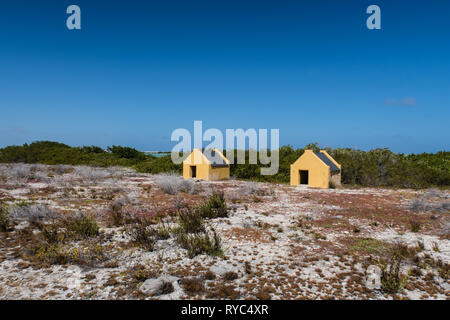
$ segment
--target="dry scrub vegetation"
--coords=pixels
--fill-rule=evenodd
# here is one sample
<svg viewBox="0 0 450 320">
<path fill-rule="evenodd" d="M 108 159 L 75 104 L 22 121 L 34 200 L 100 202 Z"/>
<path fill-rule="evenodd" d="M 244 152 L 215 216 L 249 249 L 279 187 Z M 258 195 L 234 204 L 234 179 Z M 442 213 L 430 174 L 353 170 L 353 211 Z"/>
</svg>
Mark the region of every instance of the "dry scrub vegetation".
<svg viewBox="0 0 450 320">
<path fill-rule="evenodd" d="M 175 174 L 154 175 L 137 173 L 125 168 L 95 168 L 83 166 L 3 164 L 0 168 L 0 299 L 362 299 L 448 299 L 450 290 L 449 274 L 450 242 L 449 191 L 436 189 L 424 190 L 355 188 L 326 190 L 307 189 L 279 184 L 236 181 L 208 182 L 183 179 Z"/>
</svg>

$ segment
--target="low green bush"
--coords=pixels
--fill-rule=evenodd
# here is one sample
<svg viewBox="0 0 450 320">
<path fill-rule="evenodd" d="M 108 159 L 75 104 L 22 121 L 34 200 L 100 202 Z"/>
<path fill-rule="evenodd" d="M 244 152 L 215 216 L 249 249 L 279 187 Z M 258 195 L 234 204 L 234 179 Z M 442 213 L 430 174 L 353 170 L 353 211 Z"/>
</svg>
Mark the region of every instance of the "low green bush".
<svg viewBox="0 0 450 320">
<path fill-rule="evenodd" d="M 84 239 L 86 238 L 95 237 L 99 235 L 99 227 L 94 217 L 83 213 L 78 213 L 80 214 L 71 215 L 67 217 L 63 218 L 61 222 L 63 227 L 66 229 L 67 234 L 75 238 L 80 238 Z"/>
<path fill-rule="evenodd" d="M 177 240 L 181 247 L 187 250 L 188 257 L 191 258 L 201 254 L 206 254 L 212 256 L 223 256 L 223 252 L 221 246 L 222 240 L 212 227 L 211 230 L 203 233 L 190 234 L 182 233 L 179 234 Z"/>
<path fill-rule="evenodd" d="M 198 208 L 200 215 L 204 218 L 211 219 L 215 218 L 228 217 L 228 211 L 223 192 L 216 192 L 214 191 L 212 195 L 207 199 L 205 203 L 199 205 Z"/>
<path fill-rule="evenodd" d="M 4 204 L 0 202 L 0 231 L 5 232 L 10 230 L 11 228 L 11 226 L 7 208 Z"/>
</svg>

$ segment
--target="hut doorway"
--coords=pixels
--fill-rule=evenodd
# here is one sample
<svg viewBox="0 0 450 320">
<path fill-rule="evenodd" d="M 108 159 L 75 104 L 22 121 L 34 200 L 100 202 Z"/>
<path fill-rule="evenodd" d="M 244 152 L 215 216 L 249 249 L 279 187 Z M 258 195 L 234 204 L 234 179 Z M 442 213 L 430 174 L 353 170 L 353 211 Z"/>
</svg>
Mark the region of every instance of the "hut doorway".
<svg viewBox="0 0 450 320">
<path fill-rule="evenodd" d="M 299 172 L 300 180 L 300 184 L 307 185 L 308 185 L 309 181 L 309 174 L 308 170 L 300 170 Z"/>
<path fill-rule="evenodd" d="M 190 166 L 190 174 L 191 178 L 196 178 L 196 166 Z"/>
</svg>

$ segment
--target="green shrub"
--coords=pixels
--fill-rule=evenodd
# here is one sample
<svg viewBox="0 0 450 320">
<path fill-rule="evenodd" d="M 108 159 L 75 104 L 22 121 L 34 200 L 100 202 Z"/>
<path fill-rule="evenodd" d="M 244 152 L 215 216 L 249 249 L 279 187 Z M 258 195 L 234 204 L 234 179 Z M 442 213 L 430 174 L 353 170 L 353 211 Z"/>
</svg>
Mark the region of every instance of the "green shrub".
<svg viewBox="0 0 450 320">
<path fill-rule="evenodd" d="M 205 230 L 204 222 L 202 216 L 197 208 L 196 209 L 188 208 L 184 208 L 178 211 L 178 218 L 179 232 L 186 233 L 195 233 L 204 232 Z"/>
<path fill-rule="evenodd" d="M 107 261 L 109 258 L 106 251 L 102 246 L 95 242 L 90 241 L 90 242 L 81 243 L 80 247 L 73 247 L 69 245 L 61 243 L 45 243 L 36 249 L 33 259 L 43 263 L 64 265 L 69 263 L 83 266 L 96 267 L 99 263 Z"/>
<path fill-rule="evenodd" d="M 418 232 L 419 232 L 421 225 L 420 221 L 415 220 L 411 220 L 409 221 L 410 225 L 410 228 L 411 232 L 417 233 Z"/>
<path fill-rule="evenodd" d="M 198 207 L 201 217 L 209 219 L 223 217 L 228 217 L 228 211 L 226 203 L 224 198 L 224 194 L 221 192 L 213 192 L 213 194 L 209 197 L 205 203 L 199 205 Z"/>
<path fill-rule="evenodd" d="M 86 238 L 95 237 L 99 235 L 99 227 L 94 217 L 92 216 L 81 213 L 82 214 L 77 214 L 67 217 L 62 220 L 62 225 L 66 230 L 68 234 L 76 238 L 82 238 L 82 239 Z"/>
<path fill-rule="evenodd" d="M 186 249 L 189 257 L 192 258 L 200 254 L 206 254 L 212 256 L 223 256 L 223 252 L 221 248 L 221 240 L 216 232 L 212 227 L 211 232 L 200 233 L 196 234 L 192 234 L 180 233 L 177 239 L 182 248 Z"/>
<path fill-rule="evenodd" d="M 406 244 L 400 243 L 395 243 L 388 251 L 388 258 L 380 262 L 380 266 L 382 271 L 381 276 L 381 280 L 382 290 L 388 293 L 393 294 L 398 292 L 402 290 L 406 284 L 408 277 L 407 275 L 403 275 L 400 271 L 402 263 L 406 260 L 410 260 L 415 254 L 415 250 L 409 248 Z"/>
<path fill-rule="evenodd" d="M 127 232 L 131 238 L 132 242 L 148 251 L 153 251 L 156 240 L 155 234 L 153 230 L 149 228 L 149 222 L 144 219 L 138 219 L 132 227 L 127 230 Z"/>
<path fill-rule="evenodd" d="M 172 230 L 170 227 L 163 223 L 160 223 L 156 226 L 152 225 L 152 222 L 144 218 L 139 218 L 141 219 L 137 219 L 132 227 L 128 228 L 127 233 L 131 236 L 132 242 L 145 249 L 145 250 L 152 251 L 157 240 L 164 240 L 169 238 L 171 234 Z"/>
<path fill-rule="evenodd" d="M 7 208 L 3 203 L 0 203 L 0 231 L 5 232 L 10 230 L 11 228 L 11 226 Z"/>
<path fill-rule="evenodd" d="M 392 258 L 390 262 L 382 266 L 381 271 L 382 269 L 381 278 L 381 283 L 383 291 L 393 294 L 398 292 L 402 290 L 405 285 L 407 280 L 407 276 L 400 273 L 400 268 L 402 260 L 403 259 L 399 256 Z"/>
<path fill-rule="evenodd" d="M 66 239 L 66 237 L 65 233 L 60 232 L 59 228 L 60 228 L 59 224 L 56 223 L 46 224 L 39 222 L 35 222 L 34 225 L 40 230 L 41 234 L 41 235 L 46 243 L 51 244 L 56 244 L 62 242 Z"/>
</svg>

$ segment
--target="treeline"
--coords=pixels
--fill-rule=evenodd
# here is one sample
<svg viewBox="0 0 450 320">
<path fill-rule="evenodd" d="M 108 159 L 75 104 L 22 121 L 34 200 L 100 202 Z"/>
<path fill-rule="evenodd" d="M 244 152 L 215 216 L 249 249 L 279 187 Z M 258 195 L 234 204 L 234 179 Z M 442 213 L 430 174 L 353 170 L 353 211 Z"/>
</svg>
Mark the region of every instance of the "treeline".
<svg viewBox="0 0 450 320">
<path fill-rule="evenodd" d="M 110 147 L 106 150 L 96 146 L 73 147 L 60 143 L 48 141 L 40 141 L 20 146 L 10 146 L 0 149 L 0 162 L 5 163 L 16 163 L 20 162 L 29 164 L 38 163 L 53 165 L 58 164 L 99 166 L 103 167 L 112 166 L 132 166 L 140 162 L 145 160 L 147 156 L 143 153 L 132 148 L 117 146 Z"/>
<path fill-rule="evenodd" d="M 345 184 L 367 186 L 385 186 L 411 188 L 423 188 L 433 186 L 448 187 L 450 183 L 450 152 L 444 151 L 432 154 L 428 153 L 416 154 L 396 154 L 387 149 L 376 149 L 367 152 L 348 148 L 340 148 L 334 149 L 326 148 L 327 152 L 335 158 L 342 166 L 342 182 Z M 147 173 L 176 172 L 181 173 L 183 166 L 173 164 L 170 156 L 158 157 L 147 155 L 133 148 L 118 146 L 112 146 L 105 150 L 96 146 L 74 147 L 55 142 L 42 141 L 20 146 L 10 146 L 0 150 L 0 163 L 7 163 L 21 162 L 26 163 L 60 164 L 102 166 L 123 166 L 134 167 L 137 171 Z M 278 174 L 271 176 L 260 176 L 260 164 L 231 164 L 231 175 L 236 178 L 260 181 L 288 183 L 290 178 L 290 165 L 308 149 L 321 150 L 317 144 L 311 144 L 299 149 L 294 149 L 290 146 L 284 146 L 279 149 L 280 168 Z M 248 163 L 248 151 L 246 157 Z"/>
</svg>

